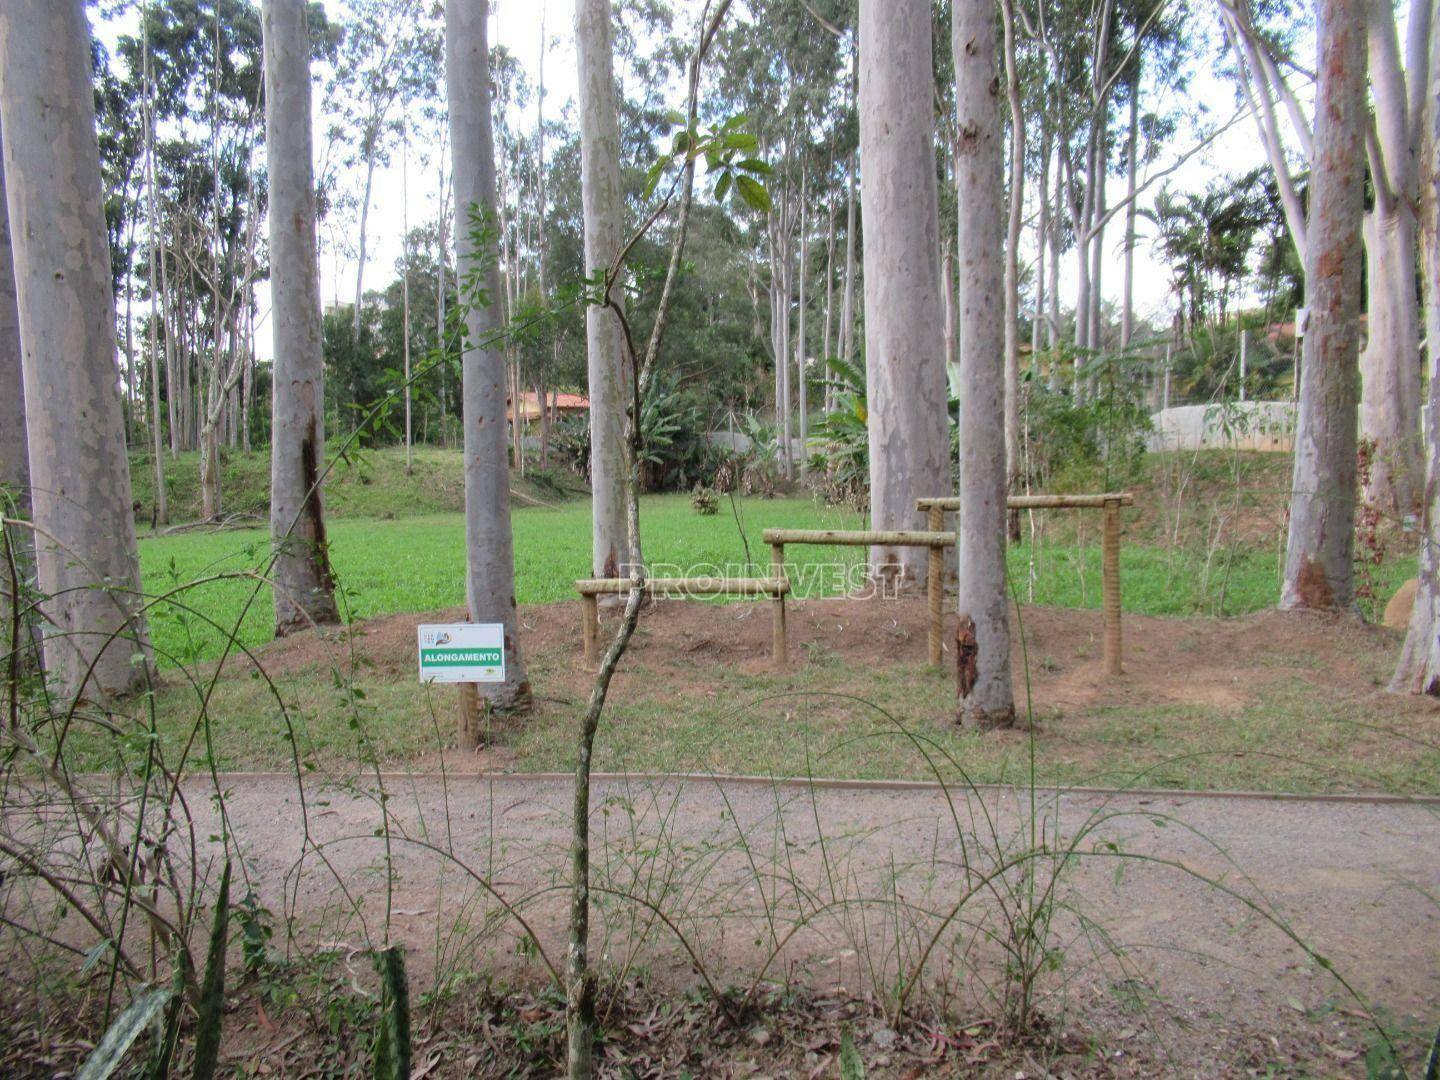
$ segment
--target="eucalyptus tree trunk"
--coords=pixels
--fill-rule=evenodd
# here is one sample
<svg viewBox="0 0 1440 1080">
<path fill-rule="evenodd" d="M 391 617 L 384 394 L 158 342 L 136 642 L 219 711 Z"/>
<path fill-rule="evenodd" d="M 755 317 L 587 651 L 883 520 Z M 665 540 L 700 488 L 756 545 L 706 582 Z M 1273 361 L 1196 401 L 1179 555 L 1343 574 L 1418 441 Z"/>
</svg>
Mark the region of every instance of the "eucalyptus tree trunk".
<svg viewBox="0 0 1440 1080">
<path fill-rule="evenodd" d="M 839 332 L 840 356 L 846 363 L 854 363 L 854 339 L 855 321 L 854 302 L 856 270 L 856 240 L 858 203 L 856 177 L 856 154 L 852 151 L 848 159 L 847 174 L 846 234 L 844 274 Z"/>
<path fill-rule="evenodd" d="M 1408 73 L 1417 85 L 1407 89 L 1406 72 L 1402 71 L 1395 14 L 1389 5 L 1372 0 L 1368 6 L 1368 62 L 1379 157 L 1371 160 L 1375 207 L 1365 217 L 1364 234 L 1368 265 L 1366 279 L 1368 298 L 1367 343 L 1362 359 L 1361 433 L 1369 448 L 1372 463 L 1363 494 L 1367 503 L 1398 517 L 1412 513 L 1419 501 L 1423 464 L 1420 434 L 1420 316 L 1416 277 L 1416 238 L 1417 164 L 1422 116 L 1421 91 L 1427 66 L 1424 49 L 1412 42 Z M 1411 33 L 1429 29 L 1432 14 L 1423 10 L 1432 5 L 1417 4 L 1411 14 Z"/>
<path fill-rule="evenodd" d="M 961 407 L 959 463 L 961 511 L 958 516 L 959 597 L 956 642 L 958 721 L 986 727 L 1014 724 L 1005 556 L 1006 550 L 1007 483 L 1004 431 L 1004 346 L 1002 273 L 996 255 L 1001 246 L 1003 173 L 1002 138 L 992 5 L 986 0 L 957 0 L 952 9 L 952 46 L 956 80 L 958 148 L 957 153 L 958 242 L 961 335 L 960 348 Z"/>
<path fill-rule="evenodd" d="M 494 340 L 503 326 L 499 314 L 499 268 L 493 243 L 485 249 L 475 247 L 475 237 L 462 225 L 473 206 L 486 221 L 494 217 L 496 190 L 487 34 L 488 0 L 449 0 L 446 6 L 446 74 L 455 194 L 457 252 L 463 277 L 469 268 L 483 273 L 489 305 L 472 307 L 465 313 L 468 332 L 462 360 L 462 385 L 466 499 L 467 599 L 470 620 L 504 625 L 505 682 L 476 685 L 475 691 L 499 711 L 529 710 L 531 693 L 521 650 L 515 596 L 513 540 L 510 520 L 506 436 L 506 374 L 503 348 Z"/>
<path fill-rule="evenodd" d="M 274 360 L 272 399 L 271 494 L 275 630 L 278 637 L 317 624 L 338 623 L 325 524 L 320 472 L 324 463 L 324 382 L 320 293 L 312 164 L 311 89 L 305 0 L 263 0 L 262 9 L 266 111 L 266 147 L 270 179 L 269 212 Z"/>
<path fill-rule="evenodd" d="M 352 314 L 352 333 L 356 344 L 360 339 L 362 324 L 363 283 L 365 266 L 367 259 L 368 216 L 373 190 L 373 180 L 376 162 L 373 144 L 367 144 L 364 149 L 366 160 L 366 175 L 362 198 L 361 211 L 358 227 L 358 245 L 355 296 Z"/>
<path fill-rule="evenodd" d="M 799 247 L 798 302 L 795 353 L 795 372 L 797 383 L 798 436 L 801 447 L 799 469 L 802 476 L 806 473 L 808 462 L 808 392 L 806 372 L 807 335 L 806 304 L 807 253 L 809 236 L 808 232 L 807 177 L 802 171 L 801 194 L 801 226 Z"/>
<path fill-rule="evenodd" d="M 1137 198 L 1139 136 L 1139 77 L 1137 72 L 1130 94 L 1126 157 L 1127 177 L 1127 199 L 1125 213 L 1124 258 L 1120 345 L 1122 352 L 1129 348 L 1133 336 L 1134 322 L 1134 252 L 1138 211 Z"/>
<path fill-rule="evenodd" d="M 1036 303 L 1031 332 L 1031 368 L 1035 371 L 1039 351 L 1046 336 L 1041 329 L 1049 325 L 1046 320 L 1047 286 L 1047 241 L 1049 226 L 1050 192 L 1049 173 L 1051 152 L 1049 123 L 1042 114 L 1042 144 L 1039 180 L 1040 198 L 1036 223 L 1036 260 L 1035 281 Z"/>
<path fill-rule="evenodd" d="M 933 96 L 931 7 L 927 0 L 861 0 L 859 15 L 859 135 L 867 175 L 860 192 L 867 233 L 864 254 L 865 321 L 871 528 L 879 530 L 924 529 L 924 516 L 916 508 L 916 498 L 950 491 L 948 420 L 939 258 L 938 214 L 932 109 L 913 106 Z M 870 549 L 871 578 L 894 587 L 908 587 L 924 582 L 929 554 L 922 548 L 877 546 Z"/>
<path fill-rule="evenodd" d="M 149 681 L 151 653 L 140 601 L 140 580 L 116 358 L 115 316 L 91 81 L 90 36 L 81 0 L 10 0 L 0 21 L 0 119 L 20 330 L 38 577 L 47 624 L 43 658 L 49 673 L 72 695 L 102 701 L 144 688 Z"/>
<path fill-rule="evenodd" d="M 833 314 L 835 243 L 835 208 L 833 200 L 828 209 L 826 248 L 825 294 L 822 321 L 822 362 L 828 362 L 832 355 L 833 335 Z M 824 398 L 826 411 L 830 410 L 829 374 L 826 370 L 825 375 L 827 388 Z"/>
<path fill-rule="evenodd" d="M 1392 691 L 1440 696 L 1440 346 L 1440 259 L 1440 19 L 1430 24 L 1429 81 L 1424 87 L 1424 101 L 1411 102 L 1428 125 L 1419 175 L 1420 221 L 1420 254 L 1425 287 L 1425 322 L 1428 341 L 1429 385 L 1429 418 L 1424 435 L 1428 458 L 1422 521 L 1418 582 L 1407 635 L 1390 687 Z"/>
<path fill-rule="evenodd" d="M 587 279 L 608 273 L 622 245 L 623 190 L 621 177 L 618 114 L 613 70 L 611 0 L 576 0 L 576 31 L 578 62 L 585 269 Z M 591 441 L 592 536 L 592 570 L 599 577 L 627 576 L 635 559 L 627 539 L 625 505 L 625 410 L 635 362 L 627 349 L 618 315 L 600 304 L 586 305 Z M 611 288 L 612 297 L 619 300 L 619 288 Z"/>
<path fill-rule="evenodd" d="M 1318 77 L 1314 160 L 1309 195 L 1306 275 L 1310 326 L 1304 342 L 1287 555 L 1280 605 L 1282 609 L 1350 610 L 1354 608 L 1353 547 L 1356 482 L 1356 383 L 1361 255 L 1360 232 L 1365 176 L 1362 157 L 1365 122 L 1366 0 L 1318 0 Z"/>
<path fill-rule="evenodd" d="M 1007 461 L 1007 490 L 1016 490 L 1021 471 L 1019 349 L 1019 245 L 1023 221 L 1026 132 L 1016 54 L 1013 0 L 1001 0 L 1007 101 L 1010 113 L 1010 170 L 1008 196 L 1008 224 L 1006 238 L 1004 272 L 1004 329 L 1005 393 L 1004 430 Z M 1009 536 L 1016 543 L 1020 538 L 1018 512 L 1009 516 Z"/>
<path fill-rule="evenodd" d="M 154 91 L 148 40 L 148 14 L 142 14 L 142 23 L 146 30 L 143 52 L 144 100 L 142 106 L 142 114 L 145 163 L 148 269 L 150 300 L 150 313 L 148 339 L 149 348 L 150 420 L 155 492 L 155 520 L 157 524 L 168 524 L 168 508 L 162 439 L 160 400 L 160 349 L 159 345 L 160 291 L 157 252 L 159 241 L 159 227 L 156 194 L 153 97 Z"/>
<path fill-rule="evenodd" d="M 28 515 L 30 503 L 28 454 L 20 329 L 8 212 L 6 205 L 3 160 L 0 155 L 0 402 L 10 402 L 0 406 L 0 516 L 21 518 Z M 14 526 L 3 529 L 4 546 L 0 548 L 0 659 L 0 677 L 5 677 L 12 656 L 19 671 L 32 666 L 25 657 L 31 646 L 30 634 L 39 630 L 33 619 L 14 619 L 26 589 L 33 586 L 34 563 L 32 534 L 28 527 Z"/>
<path fill-rule="evenodd" d="M 402 218 L 402 335 L 405 465 L 405 475 L 413 474 L 413 399 L 411 383 L 411 308 L 410 304 L 408 202 L 408 103 L 402 105 L 402 194 L 401 198 Z"/>
</svg>

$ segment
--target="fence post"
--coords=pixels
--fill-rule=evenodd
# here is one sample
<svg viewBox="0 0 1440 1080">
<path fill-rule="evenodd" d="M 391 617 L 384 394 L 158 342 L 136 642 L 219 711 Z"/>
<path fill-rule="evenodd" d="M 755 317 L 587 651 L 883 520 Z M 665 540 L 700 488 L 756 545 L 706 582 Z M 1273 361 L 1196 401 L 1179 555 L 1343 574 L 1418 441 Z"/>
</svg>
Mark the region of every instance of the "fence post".
<svg viewBox="0 0 1440 1080">
<path fill-rule="evenodd" d="M 788 651 L 786 633 L 785 596 L 783 591 L 778 591 L 774 594 L 772 603 L 773 619 L 772 635 L 773 659 L 775 670 L 782 672 L 786 670 L 788 661 Z M 773 579 L 780 581 L 786 579 L 783 544 L 772 544 L 771 570 Z"/>
<path fill-rule="evenodd" d="M 1119 556 L 1120 550 L 1120 500 L 1107 500 L 1103 507 L 1102 566 L 1103 618 L 1104 624 L 1103 655 L 1105 672 L 1109 675 L 1122 674 L 1121 589 Z"/>
<path fill-rule="evenodd" d="M 586 593 L 581 595 L 582 609 L 582 630 L 584 646 L 584 658 L 587 668 L 593 669 L 598 666 L 597 645 L 599 625 L 598 620 L 598 597 L 592 593 Z"/>
<path fill-rule="evenodd" d="M 927 571 L 927 588 L 929 627 L 929 662 L 933 667 L 942 663 L 942 641 L 944 574 L 945 556 L 943 547 L 933 546 L 929 548 Z M 944 524 L 944 510 L 937 506 L 931 506 L 928 512 L 927 528 L 932 532 L 942 532 Z"/>
</svg>

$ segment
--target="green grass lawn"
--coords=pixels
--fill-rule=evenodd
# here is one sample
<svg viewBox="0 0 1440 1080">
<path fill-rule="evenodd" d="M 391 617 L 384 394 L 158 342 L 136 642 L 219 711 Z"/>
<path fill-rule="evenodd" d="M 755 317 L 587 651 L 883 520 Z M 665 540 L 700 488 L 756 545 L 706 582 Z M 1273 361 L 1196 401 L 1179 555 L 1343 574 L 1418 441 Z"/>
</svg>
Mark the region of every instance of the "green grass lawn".
<svg viewBox="0 0 1440 1080">
<path fill-rule="evenodd" d="M 999 738 L 958 730 L 950 721 L 954 673 L 915 663 L 855 665 L 813 650 L 787 675 L 734 670 L 702 657 L 680 670 L 658 664 L 643 622 L 596 744 L 596 767 L 639 770 L 692 769 L 865 777 L 925 777 L 930 765 L 877 707 L 907 724 L 981 780 L 1019 779 L 1029 769 L 1031 743 L 1017 732 Z M 151 610 L 151 633 L 167 676 L 155 711 L 160 741 L 173 749 L 208 727 L 199 743 L 221 768 L 285 768 L 292 753 L 342 771 L 371 759 L 401 766 L 451 744 L 453 697 L 445 688 L 418 688 L 412 678 L 363 667 L 337 682 L 323 662 L 277 677 L 278 701 L 262 679 L 227 674 L 215 684 L 207 713 L 196 707 L 209 665 L 231 629 L 248 648 L 271 638 L 271 594 L 256 576 L 268 559 L 267 533 L 256 529 L 143 537 L 139 547 L 146 589 L 174 596 Z M 1094 703 L 1076 712 L 1037 698 L 1036 768 L 1045 781 L 1127 783 L 1143 772 L 1156 785 L 1299 790 L 1338 789 L 1440 790 L 1440 751 L 1415 716 L 1394 744 L 1372 732 L 1358 756 L 1355 725 L 1388 720 L 1373 694 L 1394 664 L 1395 641 L 1374 633 L 1345 646 L 1364 660 L 1365 684 L 1343 700 L 1304 676 L 1304 664 L 1265 652 L 1235 681 L 1246 688 L 1246 702 L 1160 702 L 1141 697 Z M 1236 616 L 1272 607 L 1279 592 L 1282 479 L 1274 456 L 1253 455 L 1242 500 L 1228 459 L 1197 461 L 1183 503 L 1155 483 L 1128 512 L 1122 562 L 1124 610 L 1140 616 Z M 464 529 L 454 452 L 422 451 L 409 477 L 397 452 L 382 450 L 340 470 L 327 486 L 333 559 L 347 619 L 459 607 L 464 601 Z M 768 574 L 765 527 L 858 528 L 864 516 L 805 497 L 721 500 L 719 514 L 701 517 L 684 494 L 645 497 L 641 517 L 647 562 L 662 573 L 742 573 L 746 562 Z M 518 601 L 531 606 L 574 599 L 573 580 L 590 575 L 590 504 L 542 481 L 521 492 L 556 504 L 513 509 Z M 1098 514 L 1051 512 L 1038 535 L 1008 552 L 1012 586 L 1022 604 L 1097 609 L 1102 598 Z M 569 770 L 574 717 L 588 685 L 575 671 L 575 647 L 529 644 L 526 658 L 537 695 L 535 716 L 500 736 L 501 769 Z M 1397 541 L 1378 564 L 1358 567 L 1366 613 L 1374 618 L 1399 582 L 1414 573 L 1414 555 Z M 231 457 L 226 506 L 264 514 L 264 479 L 256 455 Z M 858 569 L 863 548 L 790 547 L 792 581 L 819 564 Z M 116 746 L 76 733 L 69 746 L 80 764 L 103 769 Z M 825 575 L 809 596 L 845 591 L 844 573 Z M 1028 659 L 1036 672 L 1056 671 L 1042 644 Z M 1222 542 L 1206 541 L 1227 513 Z"/>
<path fill-rule="evenodd" d="M 145 538 L 139 543 L 146 590 L 153 595 L 178 589 L 178 604 L 157 606 L 152 615 L 152 637 L 164 665 L 216 656 L 223 636 L 207 619 L 229 630 L 240 624 L 239 641 L 250 647 L 270 641 L 271 599 L 269 589 L 249 578 L 203 582 L 211 576 L 258 570 L 269 556 L 265 533 L 261 529 Z M 333 560 L 349 619 L 456 607 L 464 603 L 464 524 L 459 515 L 434 515 L 384 520 L 339 517 L 331 525 Z M 647 560 L 701 573 L 739 572 L 748 555 L 757 568 L 768 566 L 769 554 L 759 538 L 765 527 L 863 528 L 861 516 L 806 498 L 736 499 L 735 513 L 724 499 L 719 514 L 703 517 L 691 509 L 687 495 L 661 495 L 643 499 L 642 530 Z M 1161 615 L 1237 615 L 1271 606 L 1279 592 L 1278 552 L 1247 547 L 1227 547 L 1211 554 L 1130 543 L 1122 549 L 1122 585 L 1126 612 Z M 518 601 L 524 605 L 573 599 L 573 580 L 589 575 L 590 513 L 588 501 L 572 501 L 556 508 L 526 507 L 513 511 Z M 1098 608 L 1101 576 L 1097 528 L 1061 543 L 1023 544 L 1010 550 L 1010 577 L 1021 601 L 1053 606 Z M 852 568 L 864 559 L 864 549 L 793 546 L 786 551 L 797 579 L 816 563 Z M 1414 557 L 1402 557 L 1369 570 L 1380 605 L 1413 570 Z M 817 580 L 817 596 L 844 591 L 844 574 L 827 574 Z"/>
<path fill-rule="evenodd" d="M 152 595 L 182 587 L 178 599 L 193 612 L 166 605 L 152 614 L 152 636 L 163 663 L 213 657 L 223 637 L 204 618 L 232 629 L 249 603 L 237 639 L 250 647 L 270 640 L 272 602 L 269 588 L 246 578 L 186 585 L 217 574 L 256 570 L 269 558 L 265 532 L 256 529 L 216 533 L 193 533 L 141 539 L 140 550 L 145 587 Z M 333 562 L 342 593 L 342 608 L 351 619 L 432 610 L 464 604 L 464 521 L 458 514 L 389 520 L 339 519 L 330 524 Z M 745 564 L 747 540 L 752 560 L 768 567 L 769 551 L 759 540 L 764 527 L 855 528 L 863 524 L 856 514 L 803 498 L 736 500 L 737 516 L 723 499 L 719 515 L 701 516 L 690 508 L 688 495 L 662 495 L 643 499 L 642 535 L 647 561 L 688 567 L 708 565 L 737 568 Z M 568 503 L 556 508 L 526 507 L 513 510 L 518 603 L 531 605 L 574 598 L 574 580 L 591 575 L 589 500 Z M 863 560 L 863 548 L 793 548 L 797 564 L 832 562 L 850 565 Z"/>
</svg>

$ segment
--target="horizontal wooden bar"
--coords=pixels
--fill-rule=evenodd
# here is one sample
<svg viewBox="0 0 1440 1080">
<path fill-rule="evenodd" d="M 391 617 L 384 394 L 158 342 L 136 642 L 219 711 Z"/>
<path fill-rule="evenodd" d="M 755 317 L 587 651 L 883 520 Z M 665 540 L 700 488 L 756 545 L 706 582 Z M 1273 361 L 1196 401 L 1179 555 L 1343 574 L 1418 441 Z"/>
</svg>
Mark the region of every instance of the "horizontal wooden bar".
<svg viewBox="0 0 1440 1080">
<path fill-rule="evenodd" d="M 1129 491 L 1097 494 L 1044 494 L 1011 496 L 1006 500 L 1009 509 L 1101 509 L 1112 502 L 1124 506 L 1133 506 L 1135 497 Z M 926 511 L 933 508 L 948 511 L 960 510 L 960 498 L 952 497 L 917 498 L 917 510 Z"/>
<path fill-rule="evenodd" d="M 951 532 L 905 531 L 794 530 L 773 528 L 763 530 L 762 537 L 765 544 L 803 544 L 808 545 L 952 547 L 956 542 L 956 534 Z"/>
<path fill-rule="evenodd" d="M 790 583 L 787 579 L 757 578 L 728 578 L 699 577 L 695 578 L 651 578 L 644 583 L 648 593 L 687 593 L 693 595 L 771 595 L 784 594 L 790 592 Z M 630 579 L 611 578 L 607 579 L 582 579 L 575 582 L 576 590 L 583 595 L 624 594 L 631 590 L 633 583 Z"/>
</svg>

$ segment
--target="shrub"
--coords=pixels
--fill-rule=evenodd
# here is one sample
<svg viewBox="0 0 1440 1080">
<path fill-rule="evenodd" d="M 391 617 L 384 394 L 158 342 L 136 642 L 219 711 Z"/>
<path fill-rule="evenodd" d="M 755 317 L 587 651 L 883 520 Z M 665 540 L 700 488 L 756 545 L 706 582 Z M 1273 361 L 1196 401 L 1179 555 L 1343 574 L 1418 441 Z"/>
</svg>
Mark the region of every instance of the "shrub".
<svg viewBox="0 0 1440 1080">
<path fill-rule="evenodd" d="M 703 516 L 715 515 L 718 511 L 719 505 L 719 496 L 715 490 L 698 484 L 692 492 L 691 505 L 695 512 Z"/>
</svg>

